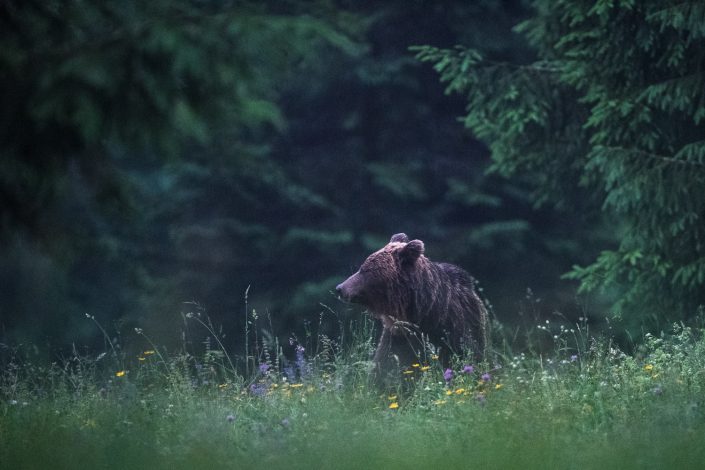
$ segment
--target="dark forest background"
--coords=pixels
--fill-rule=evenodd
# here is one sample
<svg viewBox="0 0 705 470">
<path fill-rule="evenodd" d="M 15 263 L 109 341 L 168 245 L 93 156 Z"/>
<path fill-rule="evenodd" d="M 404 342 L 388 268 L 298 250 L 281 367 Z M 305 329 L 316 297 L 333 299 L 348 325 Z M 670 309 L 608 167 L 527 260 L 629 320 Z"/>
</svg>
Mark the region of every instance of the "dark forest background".
<svg viewBox="0 0 705 470">
<path fill-rule="evenodd" d="M 475 1 L 276 1 L 178 0 L 172 1 L 4 0 L 0 10 L 0 343 L 29 343 L 55 350 L 74 344 L 102 345 L 102 334 L 85 314 L 93 315 L 111 335 L 128 335 L 138 326 L 160 344 L 179 347 L 185 311 L 205 310 L 233 350 L 241 350 L 246 309 L 258 311 L 259 325 L 284 338 L 320 327 L 332 333 L 360 313 L 339 302 L 331 291 L 397 231 L 424 240 L 429 258 L 457 263 L 478 278 L 499 322 L 511 325 L 560 312 L 570 320 L 587 315 L 599 326 L 607 316 L 627 330 L 657 329 L 669 321 L 694 319 L 705 302 L 705 7 L 698 2 Z"/>
</svg>

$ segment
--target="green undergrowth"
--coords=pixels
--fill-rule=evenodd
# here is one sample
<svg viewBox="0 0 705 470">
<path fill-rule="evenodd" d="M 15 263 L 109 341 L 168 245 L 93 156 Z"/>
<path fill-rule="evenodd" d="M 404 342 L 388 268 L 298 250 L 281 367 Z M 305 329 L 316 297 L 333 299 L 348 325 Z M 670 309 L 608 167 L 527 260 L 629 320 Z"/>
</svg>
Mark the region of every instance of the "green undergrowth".
<svg viewBox="0 0 705 470">
<path fill-rule="evenodd" d="M 168 355 L 157 348 L 144 350 L 133 360 L 117 357 L 114 349 L 95 357 L 74 356 L 60 363 L 37 365 L 21 359 L 21 351 L 6 351 L 0 386 L 0 460 L 3 468 L 438 468 L 701 468 L 705 458 L 705 342 L 701 330 L 675 325 L 671 334 L 646 336 L 635 354 L 625 354 L 607 338 L 591 338 L 580 324 L 570 328 L 548 324 L 532 331 L 551 340 L 550 351 L 515 353 L 503 345 L 490 363 L 478 364 L 459 358 L 450 370 L 443 370 L 433 353 L 403 373 L 403 386 L 383 392 L 369 385 L 367 356 L 371 342 L 359 338 L 346 346 L 329 340 L 312 352 L 298 346 L 289 361 L 275 353 L 262 353 L 252 366 L 256 371 L 245 378 L 231 368 L 240 364 L 219 350 L 196 355 L 185 353 Z"/>
</svg>

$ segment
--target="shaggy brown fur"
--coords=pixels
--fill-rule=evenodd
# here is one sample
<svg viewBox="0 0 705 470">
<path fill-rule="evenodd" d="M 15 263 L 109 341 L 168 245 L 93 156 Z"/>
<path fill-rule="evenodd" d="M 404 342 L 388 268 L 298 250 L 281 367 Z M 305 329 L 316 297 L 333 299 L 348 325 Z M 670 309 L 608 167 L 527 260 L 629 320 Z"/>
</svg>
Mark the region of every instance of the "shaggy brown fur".
<svg viewBox="0 0 705 470">
<path fill-rule="evenodd" d="M 392 236 L 389 244 L 369 256 L 358 271 L 336 288 L 340 297 L 348 301 L 364 305 L 382 322 L 383 330 L 374 358 L 378 370 L 388 368 L 391 360 L 398 361 L 400 366 L 406 366 L 418 360 L 422 347 L 421 335 L 427 336 L 432 343 L 440 349 L 441 359 L 447 366 L 450 353 L 459 353 L 469 348 L 478 360 L 484 356 L 487 343 L 487 314 L 486 309 L 474 290 L 474 281 L 470 275 L 459 267 L 450 264 L 433 262 L 424 256 L 424 243 L 418 239 L 410 241 L 404 233 Z"/>
</svg>

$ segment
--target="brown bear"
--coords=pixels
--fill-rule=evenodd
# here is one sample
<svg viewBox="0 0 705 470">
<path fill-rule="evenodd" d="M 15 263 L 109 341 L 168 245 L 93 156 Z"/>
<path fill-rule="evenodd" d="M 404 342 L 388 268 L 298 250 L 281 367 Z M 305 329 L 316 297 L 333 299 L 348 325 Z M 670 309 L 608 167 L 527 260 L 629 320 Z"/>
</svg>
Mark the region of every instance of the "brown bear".
<svg viewBox="0 0 705 470">
<path fill-rule="evenodd" d="M 377 376 L 393 371 L 395 363 L 402 367 L 406 367 L 419 360 L 424 351 L 424 337 L 438 348 L 440 359 L 445 366 L 449 365 L 451 353 L 460 353 L 469 350 L 478 361 L 484 357 L 487 344 L 488 315 L 483 303 L 474 290 L 474 279 L 464 270 L 451 264 L 432 262 L 424 254 L 424 243 L 419 240 L 410 240 L 405 233 L 393 235 L 387 245 L 368 257 L 357 272 L 336 287 L 336 291 L 343 300 L 363 305 L 377 318 L 381 320 L 383 329 L 374 357 Z"/>
</svg>

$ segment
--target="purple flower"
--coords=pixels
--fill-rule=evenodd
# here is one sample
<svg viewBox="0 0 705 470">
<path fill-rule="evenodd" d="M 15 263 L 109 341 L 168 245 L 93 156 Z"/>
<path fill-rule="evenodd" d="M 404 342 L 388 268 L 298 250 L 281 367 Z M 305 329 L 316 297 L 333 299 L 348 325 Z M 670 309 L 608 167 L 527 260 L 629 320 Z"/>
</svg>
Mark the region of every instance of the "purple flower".
<svg viewBox="0 0 705 470">
<path fill-rule="evenodd" d="M 231 423 L 235 421 L 236 419 L 236 418 L 233 414 L 229 414 L 226 418 L 227 422 Z"/>
<path fill-rule="evenodd" d="M 296 366 L 302 379 L 307 376 L 308 376 L 310 372 L 310 367 L 305 358 L 304 353 L 306 349 L 299 344 L 296 348 Z"/>
<path fill-rule="evenodd" d="M 296 380 L 296 375 L 293 367 L 291 366 L 285 366 L 283 370 L 284 374 L 288 380 L 292 382 Z"/>
<path fill-rule="evenodd" d="M 472 374 L 474 371 L 474 367 L 471 365 L 465 365 L 463 368 L 463 373 L 468 374 Z"/>
<path fill-rule="evenodd" d="M 446 369 L 443 375 L 444 378 L 446 382 L 450 382 L 452 379 L 454 375 L 453 371 L 450 369 Z"/>
<path fill-rule="evenodd" d="M 482 374 L 481 378 L 484 382 L 488 382 L 491 381 L 492 377 L 489 373 L 486 373 Z"/>
<path fill-rule="evenodd" d="M 305 350 L 304 346 L 298 345 L 297 344 L 296 351 L 296 359 L 297 365 L 298 365 L 302 364 L 305 360 L 304 354 Z"/>
<path fill-rule="evenodd" d="M 260 373 L 265 374 L 267 373 L 270 368 L 270 365 L 266 363 L 263 363 L 259 365 L 259 369 Z"/>
<path fill-rule="evenodd" d="M 576 362 L 578 358 L 578 356 L 576 355 L 571 355 L 570 360 L 570 362 Z"/>
<path fill-rule="evenodd" d="M 263 396 L 265 395 L 267 391 L 267 387 L 265 384 L 259 383 L 254 383 L 250 385 L 250 393 L 251 393 L 256 396 Z"/>
</svg>

